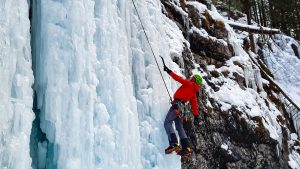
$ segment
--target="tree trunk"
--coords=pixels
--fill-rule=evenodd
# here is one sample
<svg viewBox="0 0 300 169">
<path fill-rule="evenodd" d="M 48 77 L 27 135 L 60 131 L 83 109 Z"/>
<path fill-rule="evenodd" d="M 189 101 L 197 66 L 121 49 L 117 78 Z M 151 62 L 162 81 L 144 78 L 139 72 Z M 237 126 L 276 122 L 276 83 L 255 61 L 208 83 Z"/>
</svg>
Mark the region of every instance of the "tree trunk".
<svg viewBox="0 0 300 169">
<path fill-rule="evenodd" d="M 255 5 L 253 7 L 253 12 L 255 20 L 258 24 L 260 24 L 259 17 L 258 16 L 256 2 Z"/>
<path fill-rule="evenodd" d="M 232 27 L 232 28 L 237 29 L 241 31 L 245 31 L 250 33 L 263 34 L 273 35 L 276 34 L 280 34 L 280 31 L 277 29 L 263 29 L 265 28 L 261 29 L 257 28 L 258 29 L 252 28 L 250 28 L 245 25 L 245 26 L 233 24 L 231 23 L 228 24 Z"/>
<path fill-rule="evenodd" d="M 266 12 L 264 2 L 265 1 L 261 0 L 261 6 L 262 12 L 261 10 L 262 14 L 262 24 L 263 26 L 267 26 L 266 19 Z"/>
<path fill-rule="evenodd" d="M 264 26 L 263 21 L 262 7 L 260 2 L 257 2 L 258 7 L 259 11 L 260 23 L 261 26 Z"/>
<path fill-rule="evenodd" d="M 244 3 L 245 1 L 245 7 L 246 7 L 245 9 L 247 17 L 247 21 L 248 25 L 251 25 L 251 5 L 249 0 L 245 0 Z M 251 47 L 251 51 L 254 52 L 255 52 L 255 47 L 254 38 L 252 33 L 250 33 L 249 36 Z"/>
</svg>

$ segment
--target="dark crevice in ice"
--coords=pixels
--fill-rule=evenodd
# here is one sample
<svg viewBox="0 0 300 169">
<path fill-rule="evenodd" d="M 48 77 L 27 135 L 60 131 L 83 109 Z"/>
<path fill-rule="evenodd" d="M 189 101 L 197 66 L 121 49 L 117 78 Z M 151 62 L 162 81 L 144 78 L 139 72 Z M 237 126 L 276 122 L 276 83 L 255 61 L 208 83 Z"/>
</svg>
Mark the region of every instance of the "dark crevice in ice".
<svg viewBox="0 0 300 169">
<path fill-rule="evenodd" d="M 32 124 L 31 134 L 30 139 L 30 155 L 32 159 L 32 168 L 35 169 L 39 168 L 40 169 L 41 166 L 41 162 L 39 162 L 40 157 L 46 154 L 43 154 L 43 148 L 44 150 L 48 143 L 48 141 L 45 133 L 43 133 L 40 127 L 40 111 L 37 107 L 37 97 L 35 92 L 34 97 L 33 107 L 33 111 L 35 114 L 35 118 Z"/>
<path fill-rule="evenodd" d="M 30 156 L 32 160 L 32 161 L 31 165 L 33 169 L 46 169 L 45 161 L 46 157 L 48 142 L 46 135 L 41 129 L 40 126 L 40 110 L 38 109 L 37 102 L 37 92 L 33 86 L 34 93 L 33 100 L 33 105 L 32 109 L 35 115 L 35 118 L 32 124 L 32 126 L 30 138 Z M 37 13 L 33 10 L 36 10 L 33 4 L 35 0 L 30 0 L 29 2 L 28 0 L 29 6 L 29 14 L 30 24 L 31 46 L 32 66 L 34 77 L 36 77 L 36 68 L 35 70 L 36 64 L 36 32 L 34 27 L 35 21 L 33 21 L 34 17 L 33 15 Z"/>
</svg>

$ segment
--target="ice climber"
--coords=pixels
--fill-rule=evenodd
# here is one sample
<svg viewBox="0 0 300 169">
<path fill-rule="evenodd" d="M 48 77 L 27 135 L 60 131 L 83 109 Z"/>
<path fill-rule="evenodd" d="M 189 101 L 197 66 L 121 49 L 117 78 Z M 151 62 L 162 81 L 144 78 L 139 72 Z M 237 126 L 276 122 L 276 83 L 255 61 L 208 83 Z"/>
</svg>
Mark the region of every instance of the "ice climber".
<svg viewBox="0 0 300 169">
<path fill-rule="evenodd" d="M 164 64 L 164 70 L 175 80 L 182 84 L 177 90 L 174 95 L 174 100 L 172 101 L 172 105 L 167 114 L 164 123 L 164 127 L 168 136 L 169 142 L 169 147 L 165 149 L 165 153 L 168 154 L 172 153 L 174 150 L 179 156 L 190 157 L 191 155 L 191 149 L 189 145 L 189 141 L 187 137 L 186 133 L 183 127 L 183 122 L 181 117 L 180 119 L 180 114 L 183 110 L 183 107 L 187 101 L 189 101 L 194 117 L 194 124 L 197 126 L 201 125 L 203 122 L 199 115 L 198 108 L 197 98 L 196 94 L 199 90 L 200 86 L 202 82 L 202 77 L 197 74 L 188 79 L 184 79 L 173 72 L 166 66 Z M 180 142 L 182 147 L 180 148 L 175 131 L 172 125 L 174 120 L 175 124 L 175 127 L 177 131 L 180 138 Z"/>
</svg>

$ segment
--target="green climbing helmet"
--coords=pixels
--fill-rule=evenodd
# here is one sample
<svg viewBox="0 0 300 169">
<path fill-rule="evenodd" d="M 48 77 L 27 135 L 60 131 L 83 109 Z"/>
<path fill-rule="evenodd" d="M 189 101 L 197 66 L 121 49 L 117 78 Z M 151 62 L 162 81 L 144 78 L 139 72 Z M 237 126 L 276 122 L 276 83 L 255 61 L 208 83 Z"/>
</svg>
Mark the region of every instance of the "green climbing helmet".
<svg viewBox="0 0 300 169">
<path fill-rule="evenodd" d="M 197 74 L 194 75 L 194 76 L 196 84 L 201 85 L 202 83 L 202 79 L 201 75 Z"/>
</svg>

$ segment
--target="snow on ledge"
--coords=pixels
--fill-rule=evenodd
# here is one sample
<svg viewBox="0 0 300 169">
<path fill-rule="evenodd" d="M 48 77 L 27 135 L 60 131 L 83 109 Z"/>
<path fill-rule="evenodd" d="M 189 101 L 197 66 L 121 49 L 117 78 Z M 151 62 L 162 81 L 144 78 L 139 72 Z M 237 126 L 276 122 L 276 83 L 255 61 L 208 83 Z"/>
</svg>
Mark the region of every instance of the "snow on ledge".
<svg viewBox="0 0 300 169">
<path fill-rule="evenodd" d="M 245 28 L 252 29 L 259 31 L 263 30 L 266 31 L 280 32 L 280 30 L 278 29 L 273 29 L 266 27 L 251 25 L 244 24 L 235 22 L 230 20 L 225 20 L 224 18 L 224 21 L 228 24 L 232 26 L 236 26 Z"/>
</svg>

